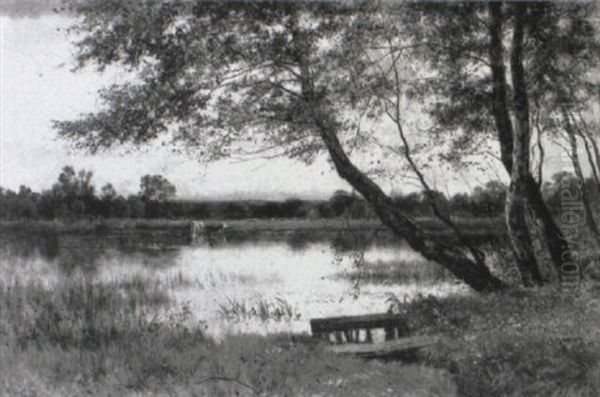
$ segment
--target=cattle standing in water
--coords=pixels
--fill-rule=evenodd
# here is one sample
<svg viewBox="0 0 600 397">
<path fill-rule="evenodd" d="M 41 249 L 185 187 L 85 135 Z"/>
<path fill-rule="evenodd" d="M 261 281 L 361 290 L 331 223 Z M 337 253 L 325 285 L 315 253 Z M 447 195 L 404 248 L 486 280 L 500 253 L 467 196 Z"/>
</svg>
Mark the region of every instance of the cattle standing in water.
<svg viewBox="0 0 600 397">
<path fill-rule="evenodd" d="M 226 242 L 225 230 L 228 226 L 224 223 L 220 223 L 206 224 L 201 221 L 191 221 L 189 225 L 189 234 L 191 243 L 203 243 L 207 242 L 211 245 L 222 243 Z"/>
<path fill-rule="evenodd" d="M 191 221 L 189 224 L 189 232 L 190 242 L 193 243 L 197 242 L 199 238 L 203 239 L 205 236 L 205 226 L 204 222 L 200 221 Z"/>
</svg>

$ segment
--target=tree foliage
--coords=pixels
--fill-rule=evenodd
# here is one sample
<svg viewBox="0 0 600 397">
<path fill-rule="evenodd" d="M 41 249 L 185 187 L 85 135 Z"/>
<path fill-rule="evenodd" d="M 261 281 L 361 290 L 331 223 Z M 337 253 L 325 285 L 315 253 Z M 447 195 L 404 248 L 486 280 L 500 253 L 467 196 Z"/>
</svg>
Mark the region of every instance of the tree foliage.
<svg viewBox="0 0 600 397">
<path fill-rule="evenodd" d="M 155 201 L 160 202 L 175 198 L 176 192 L 176 187 L 164 177 L 161 175 L 146 175 L 140 178 L 140 197 L 147 201 Z"/>
</svg>

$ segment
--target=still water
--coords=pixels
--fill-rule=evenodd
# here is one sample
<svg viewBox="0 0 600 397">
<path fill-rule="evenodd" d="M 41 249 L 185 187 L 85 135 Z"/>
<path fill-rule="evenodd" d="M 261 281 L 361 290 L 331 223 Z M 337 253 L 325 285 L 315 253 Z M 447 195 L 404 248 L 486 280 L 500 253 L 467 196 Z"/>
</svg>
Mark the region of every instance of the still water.
<svg viewBox="0 0 600 397">
<path fill-rule="evenodd" d="M 403 242 L 383 239 L 368 239 L 334 233 L 323 235 L 290 233 L 284 234 L 256 233 L 230 237 L 217 242 L 192 242 L 184 235 L 167 230 L 64 234 L 52 233 L 3 232 L 0 238 L 0 283 L 36 281 L 47 288 L 53 288 L 70 279 L 82 277 L 98 282 L 120 282 L 130 280 L 142 280 L 155 288 L 161 288 L 168 294 L 170 303 L 163 313 L 165 319 L 170 311 L 186 307 L 196 321 L 201 321 L 212 336 L 218 337 L 227 333 L 309 332 L 309 319 L 317 317 L 385 312 L 392 295 L 400 299 L 409 299 L 418 294 L 446 295 L 467 293 L 467 288 L 448 277 L 428 279 L 369 280 L 350 276 L 368 272 L 371 266 L 382 266 L 401 275 L 403 267 L 433 266 L 425 262 Z"/>
</svg>

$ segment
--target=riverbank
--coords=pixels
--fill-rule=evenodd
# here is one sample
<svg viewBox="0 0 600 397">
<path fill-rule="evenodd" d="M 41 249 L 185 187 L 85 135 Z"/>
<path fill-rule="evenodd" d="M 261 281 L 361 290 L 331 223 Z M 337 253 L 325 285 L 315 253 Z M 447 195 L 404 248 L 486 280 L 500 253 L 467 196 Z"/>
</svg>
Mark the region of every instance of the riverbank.
<svg viewBox="0 0 600 397">
<path fill-rule="evenodd" d="M 528 291 L 517 289 L 501 294 L 442 298 L 422 297 L 410 303 L 399 303 L 395 309 L 407 315 L 412 334 L 433 334 L 443 336 L 440 343 L 423 351 L 410 364 L 394 361 L 368 361 L 331 354 L 306 334 L 246 335 L 229 335 L 220 344 L 204 336 L 202 323 L 192 323 L 185 307 L 155 315 L 144 305 L 160 303 L 153 291 L 130 287 L 126 295 L 116 293 L 112 286 L 76 284 L 53 290 L 32 283 L 0 286 L 0 333 L 5 341 L 0 348 L 0 395 L 74 396 L 79 395 L 199 395 L 206 396 L 253 395 L 426 396 L 542 396 L 597 396 L 600 392 L 600 289 L 597 284 L 584 284 L 577 296 L 566 296 L 549 288 Z M 157 321 L 157 316 L 167 316 L 168 321 Z"/>
<path fill-rule="evenodd" d="M 406 251 L 392 262 L 383 257 L 367 261 L 364 268 L 332 268 L 327 271 L 353 290 L 337 290 L 325 283 L 321 289 L 331 295 L 323 297 L 306 287 L 320 282 L 319 268 L 332 258 L 317 248 L 308 259 L 285 245 L 257 256 L 249 251 L 231 258 L 210 255 L 226 250 L 221 245 L 216 248 L 188 246 L 187 254 L 173 250 L 162 256 L 155 250 L 146 255 L 134 250 L 108 263 L 109 256 L 100 255 L 102 265 L 94 269 L 85 263 L 94 250 L 84 250 L 86 238 L 97 245 L 97 229 L 81 240 L 77 233 L 58 239 L 56 251 L 48 248 L 50 261 L 44 263 L 35 248 L 24 246 L 25 255 L 4 256 L 0 271 L 0 395 L 77 396 L 137 395 L 264 396 L 298 395 L 381 396 L 415 395 L 420 396 L 600 396 L 600 287 L 589 268 L 584 273 L 586 278 L 577 295 L 566 295 L 550 287 L 526 290 L 518 288 L 484 296 L 469 292 L 422 296 L 442 274 L 426 270 L 426 264 Z M 325 301 L 329 316 L 346 309 L 351 314 L 385 311 L 389 305 L 408 319 L 411 335 L 440 335 L 440 343 L 417 354 L 411 362 L 371 360 L 337 356 L 328 352 L 307 334 L 308 322 L 319 313 L 309 308 L 311 300 Z M 214 313 L 231 325 L 231 331 L 216 332 L 206 316 L 215 311 L 202 309 L 214 304 L 216 291 L 226 292 L 229 286 L 240 292 Z M 272 288 L 271 282 L 284 286 L 276 297 L 258 296 L 250 301 L 243 299 L 243 291 L 255 293 L 260 286 Z M 168 272 L 170 254 L 182 261 L 184 271 Z M 306 327 L 281 334 L 282 325 L 301 323 Z M 358 306 L 367 293 L 379 288 L 383 293 L 369 295 L 369 306 Z M 251 235 L 259 224 L 239 224 Z M 304 224 L 306 234 L 314 234 L 315 223 Z M 408 284 L 415 293 L 405 296 L 400 291 Z M 104 238 L 108 253 L 119 251 Z M 262 273 L 242 271 L 249 265 Z M 317 278 L 303 284 L 303 275 Z M 246 243 L 247 249 L 266 250 Z M 148 233 L 164 230 L 157 226 Z M 284 231 L 285 222 L 276 224 Z M 258 334 L 257 323 L 265 332 Z"/>
<path fill-rule="evenodd" d="M 69 221 L 59 220 L 19 221 L 0 221 L 0 230 L 56 231 L 66 233 L 89 233 L 99 231 L 105 232 L 135 230 L 188 230 L 192 219 L 94 219 Z M 286 219 L 256 219 L 224 220 L 212 219 L 201 221 L 208 225 L 217 225 L 226 224 L 228 233 L 277 232 L 316 231 L 379 231 L 386 234 L 388 230 L 376 219 L 351 219 L 339 218 L 317 219 Z M 504 220 L 500 218 L 456 218 L 456 223 L 468 234 L 476 235 L 485 234 L 492 234 L 501 235 L 506 231 Z M 436 218 L 422 217 L 414 220 L 426 230 L 433 233 L 449 233 L 448 228 Z"/>
</svg>

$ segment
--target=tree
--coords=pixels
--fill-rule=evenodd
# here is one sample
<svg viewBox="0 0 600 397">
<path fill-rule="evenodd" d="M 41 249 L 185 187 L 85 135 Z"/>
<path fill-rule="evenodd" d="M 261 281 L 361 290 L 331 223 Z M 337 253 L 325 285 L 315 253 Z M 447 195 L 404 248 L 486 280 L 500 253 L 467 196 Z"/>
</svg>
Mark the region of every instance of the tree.
<svg viewBox="0 0 600 397">
<path fill-rule="evenodd" d="M 133 218 L 143 218 L 147 216 L 146 210 L 146 206 L 144 202 L 138 197 L 134 195 L 130 195 L 127 199 L 127 207 L 125 210 L 125 214 L 126 214 Z"/>
<path fill-rule="evenodd" d="M 284 201 L 282 205 L 282 210 L 285 217 L 294 218 L 301 218 L 306 216 L 308 210 L 302 200 L 295 198 L 289 198 Z"/>
<path fill-rule="evenodd" d="M 499 181 L 489 181 L 483 187 L 479 186 L 474 189 L 472 196 L 472 203 L 475 213 L 479 216 L 494 216 L 502 213 L 506 199 L 506 192 L 507 190 L 506 185 Z"/>
<path fill-rule="evenodd" d="M 36 219 L 39 215 L 37 206 L 40 200 L 39 194 L 35 193 L 27 186 L 21 185 L 17 194 L 13 191 L 0 188 L 0 218 L 17 219 Z"/>
<path fill-rule="evenodd" d="M 412 192 L 406 195 L 400 195 L 393 198 L 396 206 L 401 210 L 409 214 L 421 214 L 421 208 L 422 202 L 420 194 L 416 192 Z"/>
<path fill-rule="evenodd" d="M 471 201 L 469 195 L 465 193 L 457 193 L 451 197 L 449 204 L 453 212 L 461 215 L 466 216 L 473 215 L 473 210 Z"/>
<path fill-rule="evenodd" d="M 527 93 L 551 92 L 554 88 L 545 84 L 530 87 L 523 60 L 526 49 L 543 81 L 561 75 L 565 69 L 551 69 L 564 54 L 543 53 L 557 47 L 551 36 L 525 25 L 538 14 L 548 20 L 550 30 L 561 27 L 560 18 L 581 20 L 585 6 L 571 5 L 531 7 L 524 5 L 506 7 L 501 4 L 428 5 L 368 2 L 218 2 L 158 1 L 128 2 L 96 0 L 74 3 L 73 10 L 83 17 L 75 30 L 84 36 L 77 44 L 80 67 L 93 62 L 101 69 L 117 62 L 139 72 L 137 80 L 101 91 L 106 110 L 54 124 L 62 136 L 93 152 L 124 142 L 139 144 L 170 134 L 174 144 L 196 152 L 204 161 L 228 156 L 236 150 L 247 151 L 248 145 L 259 148 L 253 152 L 287 156 L 310 162 L 321 150 L 327 152 L 338 174 L 366 199 L 382 222 L 426 258 L 440 263 L 479 292 L 504 287 L 481 261 L 473 260 L 467 249 L 427 235 L 352 158 L 353 153 L 377 157 L 367 146 L 374 132 L 381 132 L 390 91 L 386 70 L 391 63 L 413 64 L 422 62 L 439 75 L 426 80 L 424 88 L 415 83 L 408 92 L 415 97 L 432 91 L 438 99 L 432 111 L 426 110 L 435 126 L 431 131 L 462 130 L 463 138 L 454 141 L 459 150 L 450 153 L 462 153 L 473 147 L 483 133 L 495 130 L 501 144 L 501 157 L 511 177 L 508 224 L 524 277 L 537 280 L 535 259 L 518 236 L 526 237 L 525 202 L 543 222 L 544 236 L 551 246 L 560 234 L 541 199 L 538 185 L 531 185 L 528 158 Z M 509 27 L 513 34 L 511 57 L 512 85 L 507 82 L 503 47 Z M 569 53 L 572 59 L 586 53 L 588 40 Z M 574 31 L 574 37 L 562 36 L 570 42 L 589 35 L 586 29 Z M 530 49 L 524 35 L 544 45 Z M 473 65 L 483 58 L 484 69 L 479 74 Z M 513 130 L 510 113 L 516 114 L 516 126 Z M 565 247 L 563 242 L 551 252 L 555 254 Z M 590 66 L 587 59 L 576 68 Z M 514 92 L 513 101 L 508 100 L 508 92 Z"/>
<path fill-rule="evenodd" d="M 116 208 L 115 203 L 118 196 L 115 187 L 110 183 L 106 183 L 101 189 L 100 199 L 99 204 L 100 207 L 99 212 L 101 216 L 106 217 L 111 217 L 116 215 Z"/>
<path fill-rule="evenodd" d="M 101 194 L 100 198 L 103 200 L 108 201 L 114 200 L 117 196 L 117 194 L 116 190 L 112 184 L 110 183 L 106 183 L 101 189 Z"/>
<path fill-rule="evenodd" d="M 433 97 L 429 115 L 433 116 L 434 136 L 440 140 L 450 140 L 453 146 L 449 159 L 455 161 L 488 145 L 482 145 L 482 136 L 496 136 L 500 147 L 500 158 L 511 178 L 506 209 L 508 231 L 518 264 L 525 281 L 543 282 L 538 260 L 531 248 L 533 240 L 544 243 L 551 256 L 555 268 L 559 273 L 562 262 L 570 255 L 570 248 L 542 199 L 540 189 L 531 173 L 530 151 L 532 131 L 529 121 L 533 113 L 555 114 L 565 97 L 593 98 L 597 85 L 589 79 L 591 71 L 597 70 L 599 54 L 597 26 L 594 22 L 595 4 L 513 3 L 490 2 L 486 4 L 475 3 L 461 4 L 454 7 L 442 7 L 436 4 L 423 4 L 410 9 L 408 20 L 412 20 L 412 36 L 421 42 L 414 51 L 424 59 L 427 66 L 425 70 L 438 72 L 425 79 L 411 92 L 422 98 Z"/>
<path fill-rule="evenodd" d="M 62 218 L 69 217 L 74 215 L 81 216 L 87 213 L 93 213 L 96 205 L 97 199 L 95 195 L 95 188 L 92 182 L 93 173 L 85 170 L 76 171 L 72 166 L 64 166 L 58 177 L 58 181 L 53 185 L 51 189 L 42 193 L 40 205 L 42 213 L 48 217 L 57 217 Z"/>
<path fill-rule="evenodd" d="M 162 202 L 174 198 L 176 194 L 176 189 L 174 185 L 170 183 L 167 179 L 160 175 L 144 175 L 140 181 L 140 195 L 146 202 Z"/>
<path fill-rule="evenodd" d="M 350 193 L 343 190 L 336 190 L 333 194 L 329 200 L 330 204 L 335 216 L 339 217 L 345 214 L 347 210 L 351 207 L 356 198 Z"/>
<path fill-rule="evenodd" d="M 242 219 L 248 216 L 249 212 L 249 208 L 246 204 L 242 202 L 231 201 L 225 204 L 222 214 L 226 219 Z"/>
<path fill-rule="evenodd" d="M 582 201 L 585 212 L 584 217 L 589 230 L 594 238 L 598 248 L 600 248 L 600 230 L 597 223 L 596 224 L 595 216 L 587 189 L 586 180 L 584 176 L 579 158 L 578 149 L 578 134 L 574 123 L 574 119 L 565 107 L 562 108 L 562 113 L 565 130 L 569 144 L 566 152 L 572 162 L 574 171 L 577 178 L 580 189 L 579 194 L 573 197 L 573 199 L 579 199 Z M 594 170 L 593 175 L 596 175 L 596 170 Z"/>
</svg>

